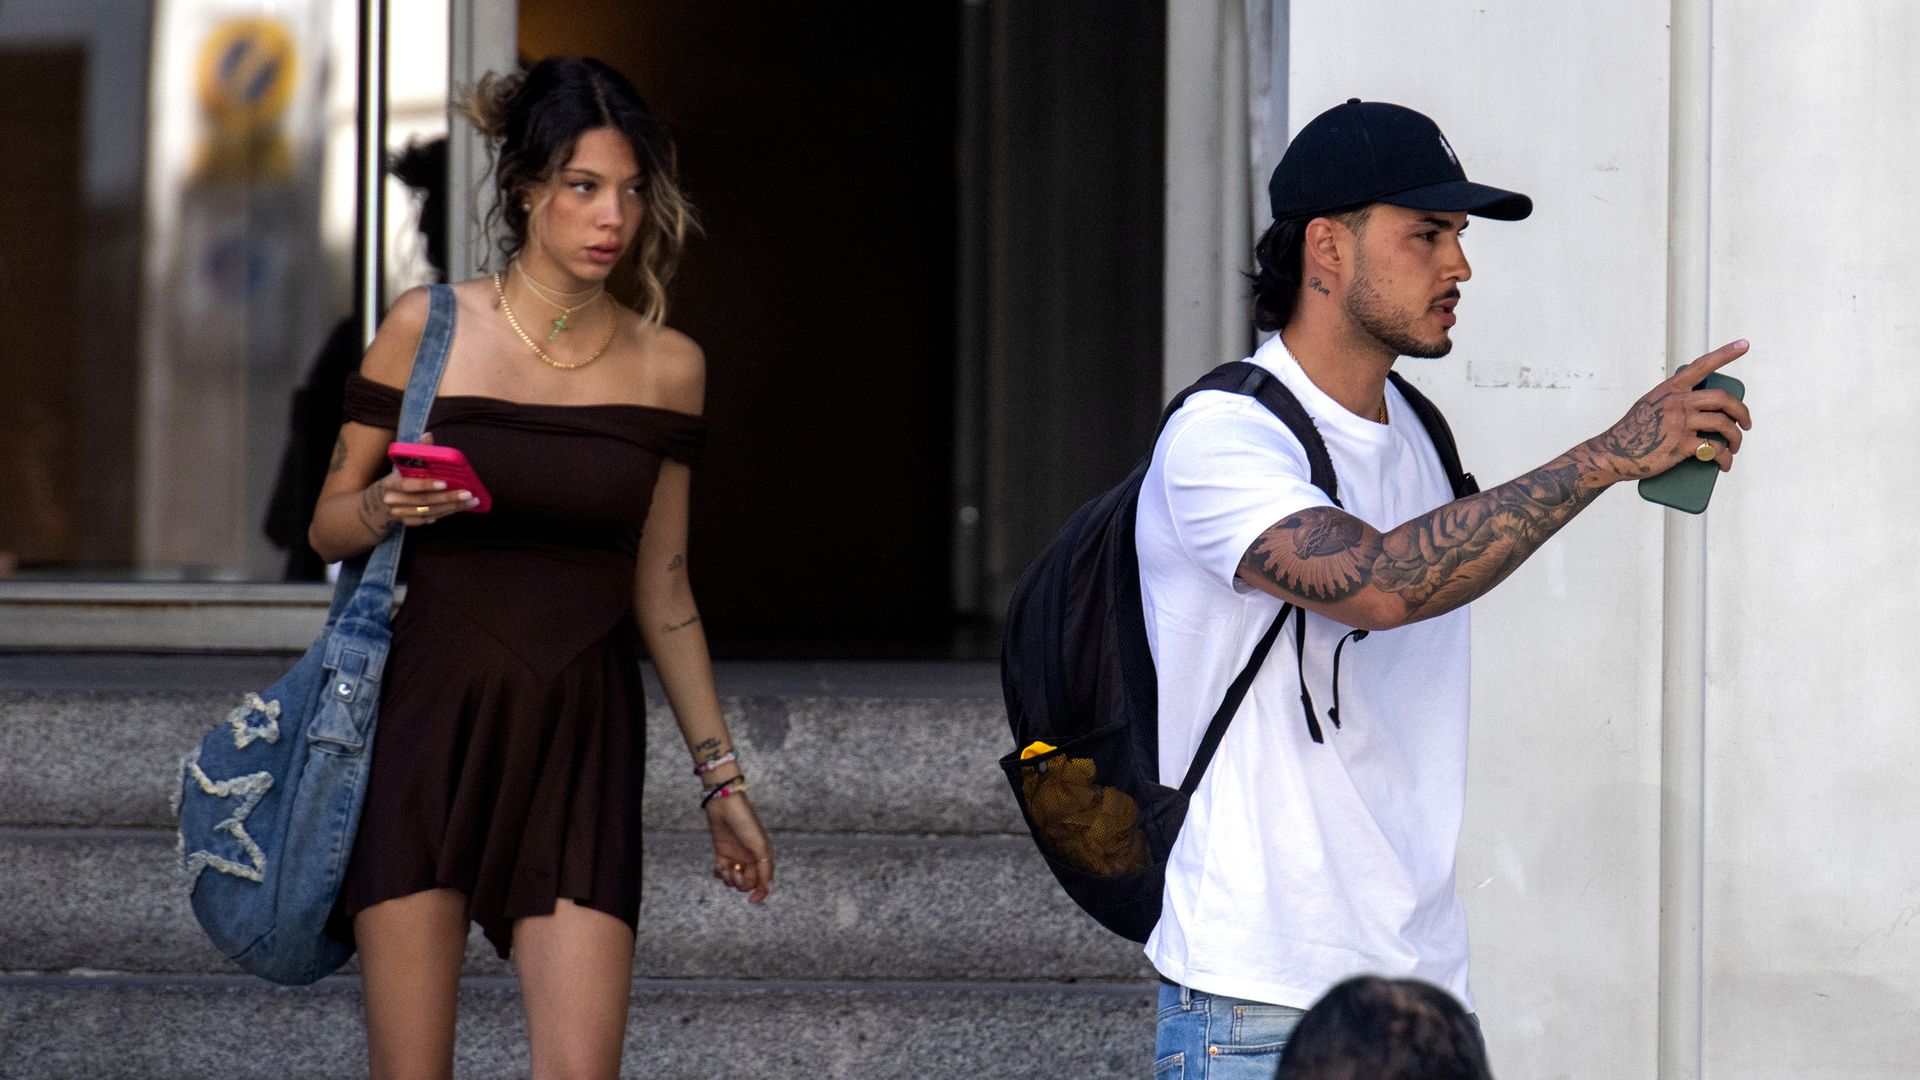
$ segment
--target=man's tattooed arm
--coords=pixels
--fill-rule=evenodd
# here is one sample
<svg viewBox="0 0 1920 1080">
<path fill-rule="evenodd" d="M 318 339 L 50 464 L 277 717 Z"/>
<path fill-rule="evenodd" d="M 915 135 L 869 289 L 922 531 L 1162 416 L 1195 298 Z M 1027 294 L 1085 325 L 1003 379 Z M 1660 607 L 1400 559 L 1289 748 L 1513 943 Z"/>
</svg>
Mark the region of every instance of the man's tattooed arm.
<svg viewBox="0 0 1920 1080">
<path fill-rule="evenodd" d="M 1287 517 L 1262 533 L 1244 556 L 1238 576 L 1259 588 L 1316 608 L 1340 607 L 1337 617 L 1351 625 L 1377 629 L 1437 616 L 1474 600 L 1500 582 L 1608 485 L 1584 480 L 1578 450 L 1506 484 L 1423 514 L 1384 534 L 1337 507 L 1315 507 Z"/>
<path fill-rule="evenodd" d="M 1384 533 L 1336 507 L 1317 507 L 1288 516 L 1263 532 L 1244 555 L 1237 575 L 1249 584 L 1358 628 L 1381 629 L 1438 616 L 1468 603 L 1495 587 L 1611 484 L 1661 473 L 1692 453 L 1705 429 L 1726 438 L 1720 467 L 1729 468 L 1750 417 L 1743 404 L 1720 392 L 1692 389 L 1704 372 L 1668 380 L 1648 393 L 1616 425 L 1543 466 L 1508 483 L 1440 507 Z M 1742 341 L 1702 358 L 1724 364 L 1746 350 Z"/>
</svg>

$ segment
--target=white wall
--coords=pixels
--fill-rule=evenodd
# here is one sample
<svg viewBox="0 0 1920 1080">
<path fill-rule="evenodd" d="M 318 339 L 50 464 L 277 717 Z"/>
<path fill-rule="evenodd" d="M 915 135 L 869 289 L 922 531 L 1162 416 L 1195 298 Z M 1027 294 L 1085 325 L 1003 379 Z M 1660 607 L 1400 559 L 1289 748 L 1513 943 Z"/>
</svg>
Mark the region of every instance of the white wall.
<svg viewBox="0 0 1920 1080">
<path fill-rule="evenodd" d="M 1714 7 L 1711 327 L 1767 343 L 1745 374 L 1768 425 L 1745 462 L 1753 483 L 1736 485 L 1709 524 L 1708 590 L 1713 599 L 1708 667 L 1706 1053 L 1716 1075 L 1758 1077 L 1911 1077 L 1920 1073 L 1920 724 L 1920 657 L 1910 628 L 1920 584 L 1910 545 L 1920 514 L 1912 494 L 1912 431 L 1920 406 L 1915 340 L 1920 304 L 1920 7 L 1909 3 L 1807 4 L 1725 0 Z"/>
<path fill-rule="evenodd" d="M 1477 222 L 1466 238 L 1473 265 L 1450 358 L 1401 365 L 1450 412 L 1468 464 L 1486 484 L 1510 478 L 1607 426 L 1667 369 L 1713 342 L 1748 336 L 1755 349 L 1730 371 L 1748 382 L 1757 430 L 1704 520 L 1673 527 L 1629 488 L 1610 493 L 1477 607 L 1472 787 L 1458 873 L 1473 924 L 1476 992 L 1502 1077 L 1910 1077 L 1920 1069 L 1920 678 L 1906 627 L 1920 589 L 1904 540 L 1920 523 L 1920 502 L 1904 497 L 1907 431 L 1920 413 L 1920 364 L 1912 347 L 1920 289 L 1920 5 L 1709 0 L 1472 1 L 1298 0 L 1271 5 L 1285 26 L 1286 135 L 1348 96 L 1403 102 L 1437 119 L 1473 178 L 1530 193 L 1537 207 L 1526 223 Z"/>
</svg>

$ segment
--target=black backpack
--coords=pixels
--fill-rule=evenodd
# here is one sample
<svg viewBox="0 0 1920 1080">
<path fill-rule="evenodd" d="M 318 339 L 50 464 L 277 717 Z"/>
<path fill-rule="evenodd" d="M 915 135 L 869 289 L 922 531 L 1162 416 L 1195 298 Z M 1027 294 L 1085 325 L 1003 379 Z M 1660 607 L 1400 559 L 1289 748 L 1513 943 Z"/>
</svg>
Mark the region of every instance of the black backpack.
<svg viewBox="0 0 1920 1080">
<path fill-rule="evenodd" d="M 1037 845 L 1067 894 L 1102 925 L 1131 940 L 1145 942 L 1159 919 L 1166 863 L 1193 794 L 1237 709 L 1286 620 L 1298 610 L 1297 661 L 1304 648 L 1305 611 L 1286 604 L 1227 690 L 1178 789 L 1163 786 L 1158 779 L 1157 678 L 1146 636 L 1134 528 L 1138 497 L 1152 452 L 1123 482 L 1082 506 L 1019 580 L 1012 595 L 1003 638 L 1001 681 L 1016 749 L 1000 761 Z M 1338 505 L 1337 481 L 1324 443 L 1308 414 L 1277 377 L 1248 361 L 1220 366 L 1172 398 L 1161 418 L 1160 430 L 1193 393 L 1219 389 L 1254 397 L 1290 429 L 1307 451 L 1313 483 Z M 1433 404 L 1395 373 L 1389 376 L 1416 413 L 1432 441 L 1457 498 L 1479 490 L 1472 477 L 1462 472 L 1452 434 Z M 1302 678 L 1302 706 L 1315 742 L 1323 736 Z"/>
</svg>

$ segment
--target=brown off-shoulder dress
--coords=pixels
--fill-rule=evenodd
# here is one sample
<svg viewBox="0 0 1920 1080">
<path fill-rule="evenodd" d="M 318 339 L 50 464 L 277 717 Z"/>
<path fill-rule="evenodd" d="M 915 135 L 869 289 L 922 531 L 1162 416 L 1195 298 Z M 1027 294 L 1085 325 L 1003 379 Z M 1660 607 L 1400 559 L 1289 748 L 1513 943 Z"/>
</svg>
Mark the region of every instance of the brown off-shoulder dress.
<svg viewBox="0 0 1920 1080">
<path fill-rule="evenodd" d="M 669 457 L 695 465 L 704 445 L 704 423 L 697 416 L 635 404 L 545 405 L 471 396 L 442 396 L 432 406 L 428 427 L 437 444 L 462 450 L 494 500 L 488 514 L 462 513 L 407 531 L 403 562 L 408 584 L 384 674 L 369 784 L 358 835 L 333 921 L 333 932 L 350 936 L 352 916 L 381 901 L 446 886 L 468 897 L 468 912 L 503 958 L 509 953 L 514 919 L 550 913 L 560 897 L 636 924 L 641 892 L 641 797 L 645 747 L 644 700 L 633 611 L 636 550 L 662 463 Z M 397 426 L 401 391 L 354 375 L 346 386 L 346 419 L 385 429 Z"/>
</svg>

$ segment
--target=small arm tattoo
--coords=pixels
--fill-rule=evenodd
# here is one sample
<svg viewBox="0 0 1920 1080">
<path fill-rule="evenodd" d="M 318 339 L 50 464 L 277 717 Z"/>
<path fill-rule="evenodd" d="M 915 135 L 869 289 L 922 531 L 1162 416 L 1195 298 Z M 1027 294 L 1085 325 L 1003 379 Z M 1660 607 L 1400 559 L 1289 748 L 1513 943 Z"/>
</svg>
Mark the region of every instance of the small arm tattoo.
<svg viewBox="0 0 1920 1080">
<path fill-rule="evenodd" d="M 342 469 L 347 459 L 348 450 L 344 435 L 342 435 L 336 441 L 327 471 L 330 474 L 336 473 Z"/>
<path fill-rule="evenodd" d="M 376 536 L 385 537 L 398 524 L 390 518 L 383 520 L 384 504 L 379 497 L 380 487 L 376 484 L 363 491 L 358 507 L 359 515 L 363 525 Z"/>
<path fill-rule="evenodd" d="M 677 624 L 666 624 L 661 627 L 662 631 L 668 633 L 673 633 L 700 622 L 700 616 L 696 614 Z"/>
<path fill-rule="evenodd" d="M 675 554 L 669 561 L 667 568 L 669 573 L 676 572 L 683 568 L 686 560 L 684 554 Z"/>
<path fill-rule="evenodd" d="M 693 747 L 695 755 L 706 754 L 712 754 L 717 756 L 721 741 L 718 737 L 710 737 L 699 742 Z"/>
</svg>

